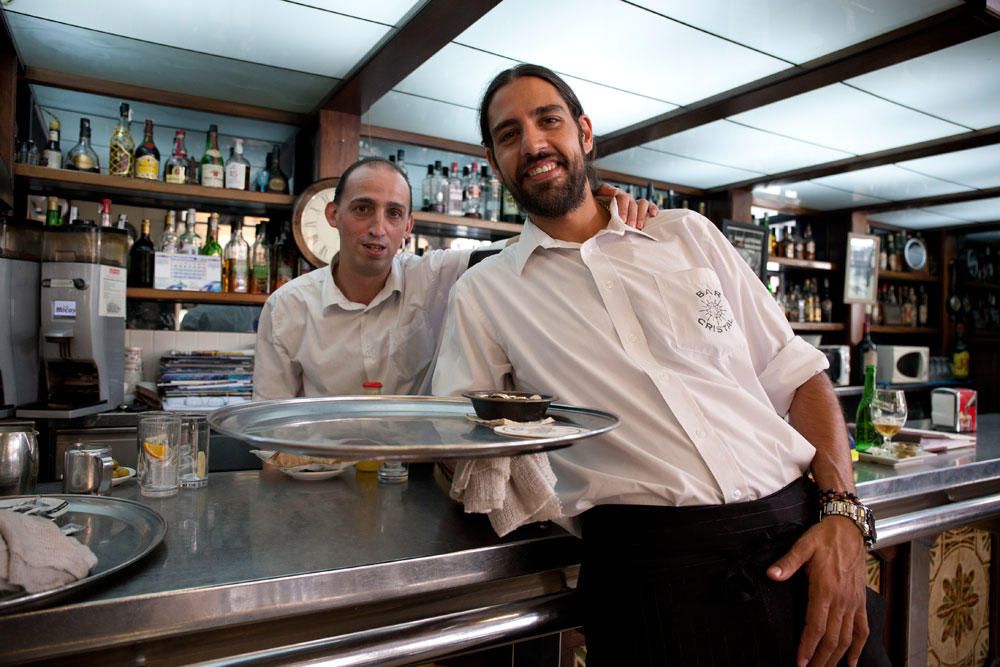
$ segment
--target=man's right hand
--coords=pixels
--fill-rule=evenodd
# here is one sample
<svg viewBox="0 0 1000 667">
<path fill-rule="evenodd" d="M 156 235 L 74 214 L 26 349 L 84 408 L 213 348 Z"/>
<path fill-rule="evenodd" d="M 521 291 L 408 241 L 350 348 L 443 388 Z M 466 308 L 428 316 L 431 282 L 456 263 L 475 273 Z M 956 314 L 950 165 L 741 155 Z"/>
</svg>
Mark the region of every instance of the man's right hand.
<svg viewBox="0 0 1000 667">
<path fill-rule="evenodd" d="M 647 219 L 654 217 L 659 213 L 658 207 L 653 203 L 644 199 L 636 200 L 626 192 L 609 184 L 605 183 L 593 192 L 596 198 L 615 201 L 620 216 L 626 224 L 637 229 L 643 229 Z"/>
</svg>

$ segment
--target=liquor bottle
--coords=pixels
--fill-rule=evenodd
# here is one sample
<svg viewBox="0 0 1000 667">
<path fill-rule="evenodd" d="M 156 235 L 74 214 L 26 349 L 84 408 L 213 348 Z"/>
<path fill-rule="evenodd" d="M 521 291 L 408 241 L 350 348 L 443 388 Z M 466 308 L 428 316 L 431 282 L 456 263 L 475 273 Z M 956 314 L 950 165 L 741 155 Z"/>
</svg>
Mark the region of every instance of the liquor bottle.
<svg viewBox="0 0 1000 667">
<path fill-rule="evenodd" d="M 216 124 L 211 124 L 208 131 L 205 151 L 200 161 L 200 182 L 203 187 L 224 188 L 224 178 L 225 164 L 218 146 L 218 129 Z"/>
<path fill-rule="evenodd" d="M 195 209 L 191 208 L 184 213 L 184 232 L 178 237 L 178 254 L 197 255 L 199 251 L 199 238 L 195 230 L 196 216 Z"/>
<path fill-rule="evenodd" d="M 111 201 L 108 197 L 101 200 L 101 205 L 99 211 L 100 227 L 111 227 Z"/>
<path fill-rule="evenodd" d="M 272 291 L 291 281 L 295 276 L 295 270 L 297 259 L 297 251 L 292 234 L 290 221 L 282 221 L 280 232 L 276 241 L 273 246 L 271 255 L 272 269 L 271 273 L 273 281 Z"/>
<path fill-rule="evenodd" d="M 143 142 L 135 149 L 135 177 L 150 180 L 159 180 L 160 174 L 160 153 L 155 144 L 153 122 L 149 119 L 145 119 Z"/>
<path fill-rule="evenodd" d="M 969 377 L 970 367 L 970 354 L 967 346 L 964 340 L 964 325 L 960 323 L 956 325 L 956 339 L 952 355 L 952 373 L 954 378 L 963 379 Z"/>
<path fill-rule="evenodd" d="M 446 175 L 443 175 L 441 161 L 437 159 L 434 164 L 434 176 L 432 189 L 433 197 L 431 204 L 431 211 L 437 213 L 445 213 L 445 196 L 447 179 Z M 445 167 L 444 172 L 448 171 Z"/>
<path fill-rule="evenodd" d="M 129 103 L 121 103 L 120 108 L 120 116 L 119 121 L 109 141 L 109 174 L 119 176 L 129 177 L 134 176 L 135 142 L 130 130 L 131 116 L 131 111 Z"/>
<path fill-rule="evenodd" d="M 858 346 L 856 355 L 858 380 L 859 382 L 866 366 L 877 366 L 877 347 L 871 337 L 871 326 L 869 321 L 866 316 L 863 326 L 863 337 Z"/>
<path fill-rule="evenodd" d="M 503 222 L 522 223 L 523 219 L 517 202 L 514 198 L 509 188 L 503 186 L 502 191 L 501 218 Z"/>
<path fill-rule="evenodd" d="M 463 213 L 465 217 L 482 218 L 481 197 L 482 190 L 481 179 L 479 172 L 479 166 L 477 162 L 472 162 L 471 174 L 464 170 L 463 174 L 468 173 L 464 184 L 463 203 Z"/>
<path fill-rule="evenodd" d="M 267 184 L 267 192 L 273 193 L 284 194 L 288 194 L 288 181 L 280 166 L 280 146 L 276 144 L 272 147 L 271 159 L 268 165 L 269 178 Z"/>
<path fill-rule="evenodd" d="M 243 138 L 235 138 L 231 151 L 230 156 L 225 166 L 225 187 L 229 189 L 244 190 L 250 190 L 250 163 L 244 156 Z"/>
<path fill-rule="evenodd" d="M 422 182 L 421 194 L 422 198 L 421 211 L 433 211 L 432 206 L 434 198 L 434 164 L 428 164 L 426 174 Z"/>
<path fill-rule="evenodd" d="M 214 212 L 209 215 L 209 230 L 204 244 L 198 254 L 209 256 L 222 256 L 223 250 L 218 240 L 219 230 L 219 223 L 220 217 L 218 213 Z"/>
<path fill-rule="evenodd" d="M 806 224 L 804 231 L 804 259 L 811 261 L 816 260 L 816 243 L 812 234 L 811 225 Z"/>
<path fill-rule="evenodd" d="M 918 325 L 922 327 L 927 326 L 929 315 L 929 301 L 927 292 L 922 284 L 919 288 Z"/>
<path fill-rule="evenodd" d="M 407 169 L 405 161 L 405 151 L 402 149 L 398 149 L 397 152 L 395 161 L 397 166 L 404 175 L 408 175 Z"/>
<path fill-rule="evenodd" d="M 889 235 L 883 235 L 881 239 L 879 255 L 879 267 L 880 271 L 884 271 L 888 270 L 889 239 Z"/>
<path fill-rule="evenodd" d="M 74 170 L 96 173 L 100 173 L 100 164 L 98 156 L 91 146 L 91 126 L 88 118 L 80 118 L 80 130 L 78 143 L 70 149 L 66 156 L 64 168 Z"/>
<path fill-rule="evenodd" d="M 172 210 L 167 211 L 164 227 L 164 231 L 161 237 L 159 247 L 159 251 L 164 253 L 173 254 L 177 252 L 178 237 L 176 231 L 176 213 Z"/>
<path fill-rule="evenodd" d="M 463 188 L 462 181 L 459 175 L 457 162 L 453 162 L 451 166 L 450 175 L 447 183 L 446 196 L 446 212 L 448 215 L 463 216 Z"/>
<path fill-rule="evenodd" d="M 249 264 L 250 256 L 250 247 L 242 235 L 242 221 L 238 219 L 232 223 L 232 232 L 231 237 L 225 248 L 223 255 L 223 291 L 234 293 L 248 293 L 250 289 Z"/>
<path fill-rule="evenodd" d="M 181 184 L 185 184 L 187 180 L 187 175 L 189 167 L 188 157 L 185 144 L 186 131 L 182 130 L 176 130 L 172 152 L 170 157 L 166 163 L 163 174 L 164 181 L 168 183 Z"/>
<path fill-rule="evenodd" d="M 47 199 L 47 210 L 45 222 L 45 226 L 60 226 L 63 224 L 57 196 L 49 196 Z"/>
<path fill-rule="evenodd" d="M 823 296 L 821 304 L 821 321 L 824 322 L 829 323 L 833 321 L 833 302 L 830 296 L 830 289 L 829 278 L 824 278 Z"/>
<path fill-rule="evenodd" d="M 58 120 L 52 119 L 49 124 L 48 137 L 48 141 L 45 148 L 41 153 L 40 166 L 56 169 L 62 168 L 62 155 L 60 145 L 60 125 Z"/>
<path fill-rule="evenodd" d="M 270 178 L 269 168 L 271 164 L 273 156 L 272 152 L 268 152 L 265 161 L 264 165 L 258 172 L 254 184 L 255 191 L 263 192 L 267 192 L 267 185 Z"/>
<path fill-rule="evenodd" d="M 769 230 L 768 246 L 769 250 L 768 251 L 769 257 L 774 257 L 777 251 L 778 245 L 776 227 L 770 227 Z M 765 218 L 766 221 L 766 215 Z"/>
<path fill-rule="evenodd" d="M 890 271 L 897 272 L 901 270 L 899 263 L 899 255 L 897 252 L 897 238 L 895 234 L 891 233 L 889 234 L 888 249 L 887 248 L 888 255 L 888 267 Z"/>
<path fill-rule="evenodd" d="M 876 369 L 876 365 L 865 365 L 864 370 L 864 387 L 861 399 L 857 408 L 855 424 L 855 444 L 857 451 L 864 452 L 881 443 L 881 438 L 875 429 L 870 410 L 874 397 Z"/>
<path fill-rule="evenodd" d="M 140 236 L 133 244 L 129 254 L 129 263 L 127 273 L 127 285 L 134 287 L 152 287 L 154 282 L 155 248 L 150 236 L 150 219 L 142 219 Z"/>
<path fill-rule="evenodd" d="M 267 239 L 267 221 L 261 221 L 255 228 L 255 239 L 251 251 L 250 262 L 251 280 L 250 291 L 254 294 L 266 294 L 270 292 L 271 278 L 270 246 Z"/>
<path fill-rule="evenodd" d="M 185 184 L 192 185 L 197 185 L 201 184 L 200 173 L 200 162 L 193 154 L 188 156 L 187 160 L 188 164 L 187 170 L 185 176 Z"/>
<path fill-rule="evenodd" d="M 501 190 L 501 184 L 498 178 L 488 168 L 484 166 L 483 171 L 483 178 L 486 184 L 484 189 L 485 201 L 484 212 L 486 219 L 495 222 L 499 221 L 502 195 Z"/>
<path fill-rule="evenodd" d="M 797 233 L 794 236 L 794 246 L 793 255 L 794 259 L 801 260 L 805 259 L 805 242 L 803 236 Z"/>
<path fill-rule="evenodd" d="M 906 237 L 904 232 L 898 232 L 896 240 L 895 252 L 896 260 L 895 258 L 896 271 L 903 271 L 909 269 L 905 263 L 904 254 L 905 245 L 908 239 Z"/>
</svg>

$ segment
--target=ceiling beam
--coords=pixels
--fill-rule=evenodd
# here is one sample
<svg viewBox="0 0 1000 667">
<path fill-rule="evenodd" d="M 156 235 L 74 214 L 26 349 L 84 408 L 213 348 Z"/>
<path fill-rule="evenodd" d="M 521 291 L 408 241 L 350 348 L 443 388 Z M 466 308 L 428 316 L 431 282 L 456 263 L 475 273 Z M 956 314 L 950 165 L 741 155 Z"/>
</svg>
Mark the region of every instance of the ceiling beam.
<svg viewBox="0 0 1000 667">
<path fill-rule="evenodd" d="M 1000 125 L 932 140 L 838 160 L 747 180 L 710 189 L 709 192 L 727 191 L 736 188 L 745 188 L 763 184 L 772 185 L 791 183 L 842 173 L 931 156 L 996 144 L 1000 143 Z"/>
<path fill-rule="evenodd" d="M 317 108 L 359 115 L 368 110 L 374 103 L 425 62 L 498 4 L 501 0 L 428 0 L 415 10 L 399 29 L 391 32 L 336 86 Z"/>
<path fill-rule="evenodd" d="M 650 119 L 599 137 L 598 142 L 602 155 L 609 155 L 699 126 L 911 59 L 985 35 L 1000 29 L 993 17 L 987 14 L 981 2 L 970 2 L 836 52 L 824 56 Z"/>
<path fill-rule="evenodd" d="M 875 205 L 862 205 L 827 211 L 826 213 L 833 214 L 846 212 L 861 211 L 868 213 L 875 213 L 949 204 L 966 202 L 992 198 L 1000 197 L 1000 187 L 991 188 L 919 198 L 907 200 L 888 202 Z"/>
</svg>

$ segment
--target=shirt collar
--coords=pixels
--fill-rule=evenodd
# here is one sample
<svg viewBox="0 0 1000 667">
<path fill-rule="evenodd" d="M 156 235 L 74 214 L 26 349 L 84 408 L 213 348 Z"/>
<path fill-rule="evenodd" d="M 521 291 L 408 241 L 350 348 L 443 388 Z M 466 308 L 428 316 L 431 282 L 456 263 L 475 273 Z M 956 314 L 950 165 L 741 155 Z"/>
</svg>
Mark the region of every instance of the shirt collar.
<svg viewBox="0 0 1000 667">
<path fill-rule="evenodd" d="M 539 248 L 580 248 L 583 244 L 572 242 L 562 241 L 551 237 L 528 218 L 525 222 L 523 230 L 514 248 L 516 274 L 521 274 L 526 263 L 535 250 Z M 613 234 L 624 237 L 625 234 L 637 234 L 652 240 L 656 240 L 650 234 L 627 225 L 618 214 L 616 202 L 612 199 L 609 204 L 610 219 L 606 228 L 600 231 L 593 237 L 588 242 L 605 234 Z"/>
<path fill-rule="evenodd" d="M 389 275 L 383 287 L 369 305 L 362 304 L 349 300 L 337 285 L 333 277 L 332 267 L 334 267 L 339 259 L 339 253 L 332 258 L 330 264 L 324 269 L 321 290 L 321 298 L 323 311 L 332 306 L 337 306 L 345 310 L 362 310 L 376 306 L 396 292 L 402 292 L 403 283 L 402 270 L 398 256 L 394 257 L 391 266 Z"/>
</svg>

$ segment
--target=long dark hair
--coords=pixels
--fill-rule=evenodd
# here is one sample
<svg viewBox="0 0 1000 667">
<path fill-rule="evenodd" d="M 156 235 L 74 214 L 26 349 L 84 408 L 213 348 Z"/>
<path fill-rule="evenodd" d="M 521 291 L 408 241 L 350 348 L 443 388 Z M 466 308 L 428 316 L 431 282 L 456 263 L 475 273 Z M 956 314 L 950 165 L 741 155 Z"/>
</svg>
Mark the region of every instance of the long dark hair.
<svg viewBox="0 0 1000 667">
<path fill-rule="evenodd" d="M 340 206 L 341 194 L 343 192 L 351 174 L 359 168 L 366 166 L 371 167 L 385 166 L 392 169 L 402 177 L 407 186 L 410 198 L 407 202 L 408 212 L 412 207 L 412 187 L 405 172 L 404 173 L 396 163 L 381 157 L 374 156 L 363 158 L 350 165 L 341 176 L 334 194 L 334 204 Z"/>
<path fill-rule="evenodd" d="M 503 71 L 496 75 L 487 88 L 483 96 L 480 108 L 479 120 L 483 146 L 489 149 L 493 149 L 493 142 L 489 127 L 488 110 L 493 98 L 499 89 L 523 77 L 535 77 L 545 81 L 554 87 L 568 107 L 569 112 L 580 129 L 579 117 L 584 113 L 582 105 L 573 91 L 564 80 L 551 70 L 540 65 L 528 64 L 521 64 Z M 584 157 L 588 165 L 596 158 L 596 142 L 590 152 Z"/>
</svg>

